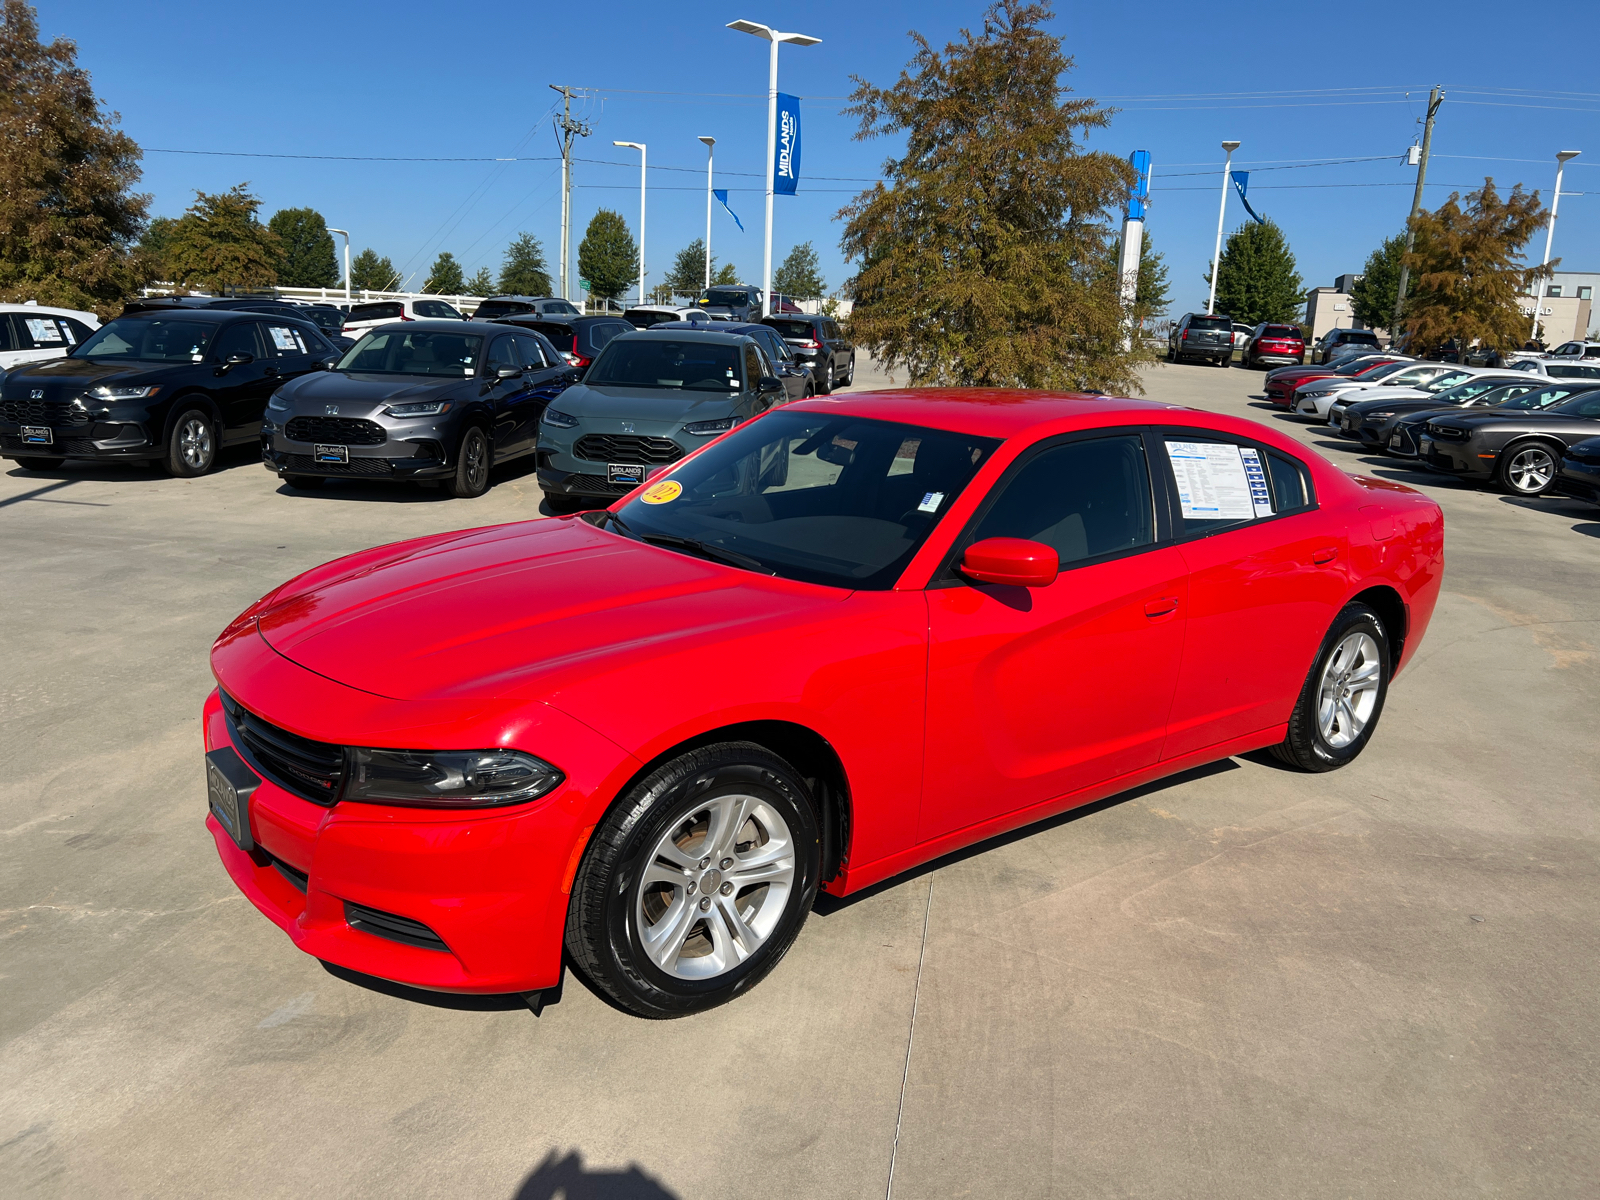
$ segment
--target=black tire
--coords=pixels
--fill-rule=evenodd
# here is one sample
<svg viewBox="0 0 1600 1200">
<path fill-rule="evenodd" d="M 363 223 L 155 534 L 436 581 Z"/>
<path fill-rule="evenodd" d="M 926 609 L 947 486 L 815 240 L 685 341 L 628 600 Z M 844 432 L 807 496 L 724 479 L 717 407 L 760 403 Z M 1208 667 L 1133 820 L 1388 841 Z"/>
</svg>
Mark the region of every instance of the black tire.
<svg viewBox="0 0 1600 1200">
<path fill-rule="evenodd" d="M 1221 368 L 1229 368 L 1231 365 L 1231 351 L 1230 354 L 1224 356 L 1219 359 L 1216 365 Z"/>
<path fill-rule="evenodd" d="M 852 357 L 850 368 L 842 380 L 842 386 L 848 387 L 853 385 L 854 369 L 855 363 Z"/>
<path fill-rule="evenodd" d="M 1391 665 L 1390 648 L 1385 628 L 1375 612 L 1364 604 L 1352 603 L 1340 612 L 1322 643 L 1289 720 L 1285 740 L 1271 749 L 1275 758 L 1309 772 L 1325 772 L 1343 767 L 1360 755 L 1375 730 L 1384 707 Z M 1349 640 L 1359 635 L 1369 638 L 1375 649 L 1368 652 L 1376 673 L 1371 707 L 1354 736 L 1341 744 L 1337 724 L 1345 719 L 1334 712 L 1335 732 L 1332 738 L 1325 729 L 1321 711 L 1325 682 L 1332 682 L 1335 697 L 1340 689 L 1337 674 L 1326 680 L 1329 672 L 1341 670 L 1333 661 Z"/>
<path fill-rule="evenodd" d="M 14 461 L 25 470 L 39 472 L 52 471 L 61 467 L 65 459 L 58 457 L 36 456 L 19 456 Z"/>
<path fill-rule="evenodd" d="M 326 481 L 326 477 L 297 474 L 285 474 L 280 477 L 283 483 L 296 490 L 313 490 L 322 486 Z"/>
<path fill-rule="evenodd" d="M 1550 491 L 1561 468 L 1561 453 L 1547 442 L 1525 441 L 1508 446 L 1501 454 L 1496 468 L 1495 481 L 1500 489 L 1511 495 L 1527 498 L 1539 496 Z"/>
<path fill-rule="evenodd" d="M 826 368 L 816 380 L 816 390 L 819 395 L 831 394 L 834 384 L 834 365 L 830 357 Z"/>
<path fill-rule="evenodd" d="M 457 469 L 449 484 L 451 494 L 457 498 L 477 498 L 488 490 L 491 465 L 491 451 L 486 433 L 481 426 L 472 425 L 464 432 L 457 451 Z"/>
<path fill-rule="evenodd" d="M 755 743 L 728 741 L 682 754 L 649 774 L 614 804 L 591 838 L 574 881 L 564 940 L 569 956 L 590 983 L 627 1011 L 652 1019 L 677 1018 L 718 1006 L 751 989 L 777 965 L 797 936 L 815 900 L 820 864 L 820 833 L 811 796 L 792 766 Z M 770 885 L 736 886 L 738 867 L 723 881 L 719 871 L 730 868 L 703 858 L 685 869 L 652 857 L 670 838 L 685 858 L 692 860 L 711 844 L 713 831 L 709 814 L 702 831 L 697 820 L 715 801 L 750 796 L 786 825 L 793 861 L 792 876 L 779 902 Z M 731 904 L 749 931 L 774 916 L 763 939 L 737 963 L 697 979 L 666 971 L 646 951 L 641 925 L 652 904 L 659 908 L 659 919 L 687 932 L 677 940 L 692 951 L 707 945 L 706 953 L 673 955 L 676 964 L 717 963 L 712 927 Z M 647 869 L 686 879 L 683 885 L 645 883 Z M 730 837 L 762 833 L 756 816 L 732 828 Z M 769 899 L 782 906 L 774 915 L 764 909 Z M 681 901 L 680 918 L 670 915 Z"/>
<path fill-rule="evenodd" d="M 196 406 L 182 409 L 174 420 L 167 441 L 166 453 L 163 464 L 168 474 L 180 478 L 191 478 L 205 475 L 215 466 L 220 439 L 216 423 L 209 410 Z"/>
</svg>

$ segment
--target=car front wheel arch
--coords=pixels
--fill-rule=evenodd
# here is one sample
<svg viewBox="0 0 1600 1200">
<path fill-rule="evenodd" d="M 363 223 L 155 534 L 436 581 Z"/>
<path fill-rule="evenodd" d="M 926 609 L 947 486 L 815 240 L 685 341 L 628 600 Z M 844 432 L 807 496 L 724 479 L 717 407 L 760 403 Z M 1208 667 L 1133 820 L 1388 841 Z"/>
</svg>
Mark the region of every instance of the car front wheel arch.
<svg viewBox="0 0 1600 1200">
<path fill-rule="evenodd" d="M 1566 449 L 1565 444 L 1553 439 L 1534 436 L 1521 438 L 1505 446 L 1499 453 L 1495 462 L 1496 467 L 1495 474 L 1496 481 L 1507 491 L 1514 495 L 1537 495 L 1549 490 L 1555 474 L 1559 474 Z M 1528 493 L 1510 483 L 1508 471 L 1510 465 L 1520 453 L 1533 449 L 1542 449 L 1551 456 L 1552 475 L 1551 484 L 1547 484 L 1540 492 Z"/>
<path fill-rule="evenodd" d="M 207 412 L 217 427 L 220 449 L 220 437 L 225 431 L 220 410 L 212 398 L 202 391 L 191 391 L 177 394 L 167 402 L 165 414 L 163 418 L 160 445 L 165 445 L 170 442 L 176 420 L 181 413 L 190 409 L 199 408 Z"/>
</svg>

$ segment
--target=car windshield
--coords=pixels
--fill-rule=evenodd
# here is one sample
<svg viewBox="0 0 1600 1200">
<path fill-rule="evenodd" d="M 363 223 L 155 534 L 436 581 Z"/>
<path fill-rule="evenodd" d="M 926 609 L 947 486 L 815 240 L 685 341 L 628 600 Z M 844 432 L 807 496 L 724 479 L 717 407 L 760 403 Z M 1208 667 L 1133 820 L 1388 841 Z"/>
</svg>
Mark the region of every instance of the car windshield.
<svg viewBox="0 0 1600 1200">
<path fill-rule="evenodd" d="M 1550 411 L 1564 415 L 1583 417 L 1600 417 L 1600 389 L 1590 389 L 1582 393 L 1553 406 Z"/>
<path fill-rule="evenodd" d="M 1412 366 L 1410 362 L 1401 361 L 1386 363 L 1375 366 L 1369 366 L 1353 373 L 1355 377 L 1363 381 L 1381 380 L 1398 373 Z"/>
<path fill-rule="evenodd" d="M 681 539 L 683 549 L 730 560 L 795 580 L 854 589 L 888 589 L 994 448 L 998 440 L 840 414 L 778 410 L 733 432 L 683 464 L 622 508 L 620 532 L 641 539 Z"/>
<path fill-rule="evenodd" d="M 1423 385 L 1421 390 L 1431 393 L 1439 393 L 1451 388 L 1465 380 L 1472 378 L 1469 372 L 1449 372 Z"/>
<path fill-rule="evenodd" d="M 571 326 L 550 323 L 527 327 L 535 329 L 546 336 L 558 351 L 567 352 L 573 351 L 576 343 L 576 333 Z"/>
<path fill-rule="evenodd" d="M 1492 407 L 1502 405 L 1534 389 L 1535 384 L 1502 384 L 1494 387 L 1468 402 L 1475 407 Z"/>
<path fill-rule="evenodd" d="M 1554 378 L 1600 378 L 1600 366 L 1594 366 L 1583 364 L 1563 364 L 1551 363 L 1546 368 L 1547 374 Z"/>
<path fill-rule="evenodd" d="M 365 373 L 457 377 L 472 376 L 484 338 L 480 335 L 425 331 L 413 332 L 402 329 L 381 329 L 367 334 L 338 362 L 336 370 Z"/>
<path fill-rule="evenodd" d="M 1342 376 L 1352 376 L 1371 369 L 1377 364 L 1381 363 L 1381 360 L 1375 360 L 1369 357 L 1358 357 L 1352 361 L 1344 363 L 1334 369 L 1333 373 Z"/>
<path fill-rule="evenodd" d="M 733 307 L 744 306 L 751 303 L 751 295 L 743 289 L 721 289 L 713 288 L 706 292 L 701 302 L 709 305 Z"/>
<path fill-rule="evenodd" d="M 1196 316 L 1191 318 L 1188 328 L 1192 331 L 1199 330 L 1216 330 L 1231 331 L 1232 323 L 1227 317 Z"/>
<path fill-rule="evenodd" d="M 1432 399 L 1440 403 L 1458 405 L 1482 396 L 1491 391 L 1509 386 L 1505 380 L 1487 380 L 1480 378 L 1456 384 L 1437 393 Z"/>
<path fill-rule="evenodd" d="M 404 315 L 404 305 L 399 302 L 381 302 L 368 304 L 355 305 L 350 309 L 348 320 L 353 321 L 384 320 L 399 319 Z"/>
<path fill-rule="evenodd" d="M 1299 328 L 1286 326 L 1267 326 L 1260 336 L 1267 338 L 1289 338 L 1296 339 L 1300 338 Z"/>
<path fill-rule="evenodd" d="M 1536 410 L 1548 408 L 1580 393 L 1588 394 L 1585 389 L 1569 385 L 1550 385 L 1527 392 L 1497 407 L 1503 410 Z"/>
<path fill-rule="evenodd" d="M 741 355 L 737 344 L 694 340 L 673 340 L 656 336 L 621 337 L 608 344 L 584 379 L 588 385 L 727 392 L 743 386 L 740 368 Z"/>
<path fill-rule="evenodd" d="M 71 353 L 70 357 L 102 361 L 183 362 L 200 362 L 217 327 L 214 323 L 179 319 L 145 318 L 118 318 L 103 326 Z"/>
</svg>

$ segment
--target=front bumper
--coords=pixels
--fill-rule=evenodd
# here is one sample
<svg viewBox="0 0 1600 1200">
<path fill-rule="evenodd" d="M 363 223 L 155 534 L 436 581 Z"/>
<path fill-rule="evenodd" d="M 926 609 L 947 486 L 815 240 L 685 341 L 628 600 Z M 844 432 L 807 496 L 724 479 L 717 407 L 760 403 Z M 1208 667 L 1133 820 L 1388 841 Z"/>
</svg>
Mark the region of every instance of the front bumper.
<svg viewBox="0 0 1600 1200">
<path fill-rule="evenodd" d="M 1558 474 L 1553 484 L 1553 490 L 1569 497 L 1600 505 L 1600 461 L 1580 460 L 1569 456 L 1563 459 L 1562 469 Z"/>
<path fill-rule="evenodd" d="M 0 457 L 14 458 L 27 456 L 138 461 L 160 457 L 161 450 L 150 436 L 144 423 L 136 421 L 84 421 L 67 424 L 45 423 L 52 439 L 47 444 L 23 441 L 23 424 L 0 423 Z"/>
<path fill-rule="evenodd" d="M 333 441 L 333 434 L 326 443 L 292 438 L 287 433 L 288 418 L 280 422 L 269 415 L 262 425 L 261 438 L 263 466 L 279 475 L 305 475 L 322 477 L 414 480 L 447 477 L 456 470 L 450 454 L 456 440 L 439 423 L 413 420 L 400 429 L 385 429 L 385 440 L 377 444 L 353 444 Z M 347 462 L 322 461 L 318 456 L 318 444 L 342 445 L 347 453 Z"/>
<path fill-rule="evenodd" d="M 1471 442 L 1441 441 L 1424 432 L 1418 438 L 1418 460 L 1428 469 L 1464 478 L 1486 480 L 1493 476 L 1498 455 L 1477 451 Z"/>
<path fill-rule="evenodd" d="M 537 480 L 546 492 L 560 495 L 605 498 L 608 502 L 629 493 L 653 472 L 674 464 L 713 437 L 696 438 L 691 446 L 677 423 L 585 417 L 577 427 L 564 429 L 541 422 L 537 453 Z M 613 467 L 634 469 L 639 474 L 634 482 L 612 482 Z"/>
</svg>

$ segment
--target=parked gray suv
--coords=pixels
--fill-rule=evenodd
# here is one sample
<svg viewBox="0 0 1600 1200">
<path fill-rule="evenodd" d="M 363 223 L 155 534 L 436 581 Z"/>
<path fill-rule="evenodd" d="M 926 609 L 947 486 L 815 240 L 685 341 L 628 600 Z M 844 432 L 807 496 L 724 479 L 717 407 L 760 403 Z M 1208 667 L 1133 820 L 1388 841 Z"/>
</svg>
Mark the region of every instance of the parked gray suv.
<svg viewBox="0 0 1600 1200">
<path fill-rule="evenodd" d="M 664 331 L 649 330 L 620 335 L 607 343 L 580 382 L 559 396 L 559 403 L 545 410 L 539 428 L 537 478 L 553 511 L 570 512 L 606 506 L 647 479 L 654 468 L 667 466 L 717 435 L 787 400 L 785 387 L 759 344 L 747 335 L 680 329 Z"/>
</svg>

